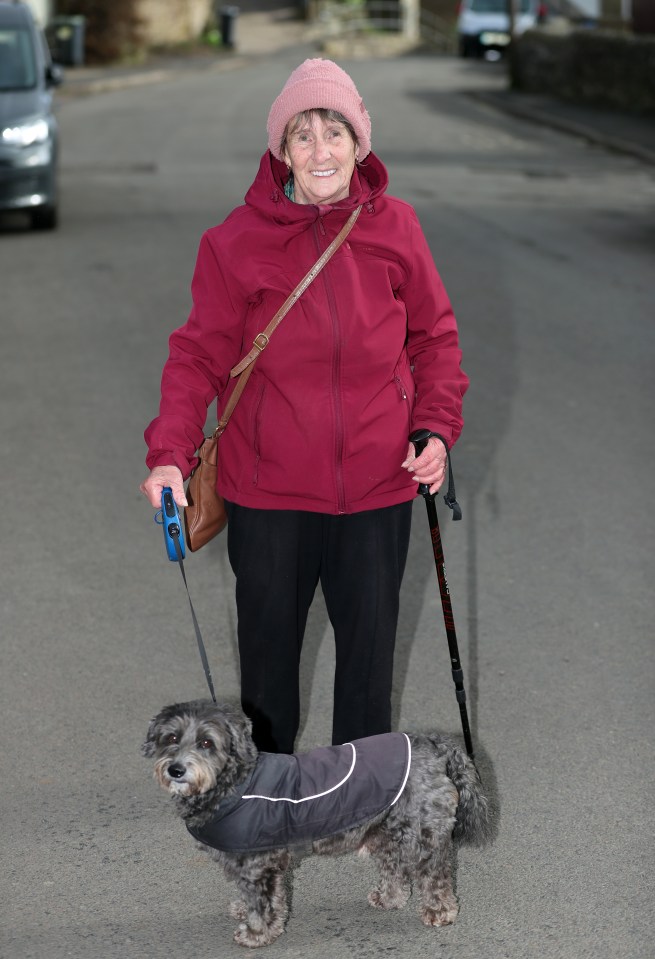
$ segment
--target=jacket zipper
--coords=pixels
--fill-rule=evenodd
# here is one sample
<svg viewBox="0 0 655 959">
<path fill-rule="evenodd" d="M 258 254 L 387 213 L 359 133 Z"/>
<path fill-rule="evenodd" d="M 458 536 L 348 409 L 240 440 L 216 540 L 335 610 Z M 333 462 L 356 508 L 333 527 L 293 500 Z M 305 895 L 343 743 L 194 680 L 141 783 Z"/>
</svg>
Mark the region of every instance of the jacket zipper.
<svg viewBox="0 0 655 959">
<path fill-rule="evenodd" d="M 343 474 L 343 457 L 345 436 L 343 411 L 341 401 L 341 363 L 342 339 L 338 313 L 336 307 L 333 288 L 328 278 L 327 269 L 322 271 L 321 276 L 326 292 L 330 317 L 332 322 L 333 340 L 332 385 L 332 394 L 335 423 L 335 475 L 337 494 L 337 513 L 343 515 L 346 511 L 346 501 Z M 322 235 L 327 235 L 321 216 L 318 220 L 318 227 Z M 317 249 L 320 254 L 322 248 L 315 225 L 315 236 Z"/>
<path fill-rule="evenodd" d="M 255 407 L 255 411 L 253 428 L 254 440 L 253 444 L 255 456 L 254 461 L 252 482 L 254 486 L 258 486 L 258 473 L 261 456 L 260 449 L 261 422 L 262 414 L 263 399 L 265 387 L 263 380 L 258 391 Z"/>
</svg>

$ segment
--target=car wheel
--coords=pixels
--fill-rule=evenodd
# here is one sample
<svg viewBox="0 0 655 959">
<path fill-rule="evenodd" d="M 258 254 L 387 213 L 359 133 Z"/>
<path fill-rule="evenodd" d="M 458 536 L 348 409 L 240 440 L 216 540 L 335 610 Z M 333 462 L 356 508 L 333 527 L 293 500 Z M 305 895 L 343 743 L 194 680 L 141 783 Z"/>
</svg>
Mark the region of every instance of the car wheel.
<svg viewBox="0 0 655 959">
<path fill-rule="evenodd" d="M 58 223 L 58 211 L 56 206 L 45 206 L 36 208 L 30 212 L 31 224 L 32 229 L 37 230 L 52 230 L 56 228 Z"/>
</svg>

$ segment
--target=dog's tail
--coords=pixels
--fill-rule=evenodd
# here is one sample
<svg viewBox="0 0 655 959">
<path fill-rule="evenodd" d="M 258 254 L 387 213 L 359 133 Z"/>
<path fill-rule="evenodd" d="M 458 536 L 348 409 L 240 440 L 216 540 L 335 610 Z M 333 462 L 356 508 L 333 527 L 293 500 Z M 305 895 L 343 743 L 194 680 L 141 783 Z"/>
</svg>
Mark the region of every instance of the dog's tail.
<svg viewBox="0 0 655 959">
<path fill-rule="evenodd" d="M 453 837 L 456 841 L 479 845 L 491 838 L 492 828 L 490 804 L 484 793 L 478 772 L 471 758 L 460 748 L 453 744 L 446 758 L 446 773 L 458 790 L 459 798 Z"/>
</svg>

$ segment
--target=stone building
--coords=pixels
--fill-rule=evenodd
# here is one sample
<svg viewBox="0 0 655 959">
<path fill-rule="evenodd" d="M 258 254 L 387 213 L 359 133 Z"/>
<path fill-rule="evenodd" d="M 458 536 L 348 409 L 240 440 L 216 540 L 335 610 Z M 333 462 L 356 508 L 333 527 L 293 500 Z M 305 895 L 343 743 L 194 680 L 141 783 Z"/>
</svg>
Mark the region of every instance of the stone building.
<svg viewBox="0 0 655 959">
<path fill-rule="evenodd" d="M 147 46 L 152 47 L 169 45 L 197 39 L 200 35 L 210 19 L 214 5 L 212 0 L 136 0 L 136 10 L 142 21 L 143 38 Z"/>
</svg>

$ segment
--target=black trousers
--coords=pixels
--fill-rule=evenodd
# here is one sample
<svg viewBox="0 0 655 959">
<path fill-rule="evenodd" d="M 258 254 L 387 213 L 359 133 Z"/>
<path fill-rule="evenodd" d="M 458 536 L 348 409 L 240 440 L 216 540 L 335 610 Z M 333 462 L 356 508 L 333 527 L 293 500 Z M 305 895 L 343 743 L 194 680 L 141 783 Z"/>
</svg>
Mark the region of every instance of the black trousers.
<svg viewBox="0 0 655 959">
<path fill-rule="evenodd" d="M 257 510 L 228 503 L 228 555 L 235 574 L 242 706 L 253 723 L 254 741 L 260 750 L 292 753 L 300 718 L 299 665 L 308 612 L 320 580 L 336 644 L 336 660 L 332 744 L 390 731 L 393 659 L 399 607 L 399 594 L 409 546 L 412 502 L 343 516 L 286 510 Z"/>
</svg>

